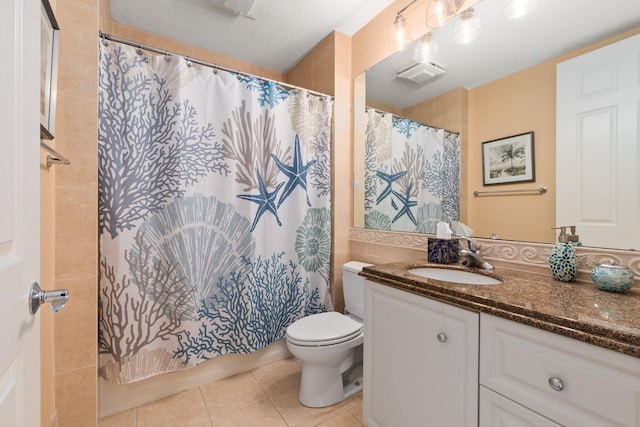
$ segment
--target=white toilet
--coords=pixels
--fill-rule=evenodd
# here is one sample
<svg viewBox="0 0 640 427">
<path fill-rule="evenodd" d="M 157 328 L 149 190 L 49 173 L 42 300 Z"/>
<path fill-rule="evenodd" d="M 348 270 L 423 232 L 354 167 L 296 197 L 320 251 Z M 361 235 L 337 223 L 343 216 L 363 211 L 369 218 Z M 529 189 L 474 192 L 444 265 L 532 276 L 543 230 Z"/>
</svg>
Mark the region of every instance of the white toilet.
<svg viewBox="0 0 640 427">
<path fill-rule="evenodd" d="M 299 319 L 287 328 L 286 337 L 287 346 L 291 352 L 302 364 L 302 375 L 298 399 L 304 405 L 310 407 L 325 407 L 347 399 L 362 390 L 362 357 L 364 302 L 364 278 L 358 275 L 362 268 L 371 264 L 353 261 L 343 264 L 343 287 L 346 315 L 336 312 L 319 313 Z"/>
</svg>

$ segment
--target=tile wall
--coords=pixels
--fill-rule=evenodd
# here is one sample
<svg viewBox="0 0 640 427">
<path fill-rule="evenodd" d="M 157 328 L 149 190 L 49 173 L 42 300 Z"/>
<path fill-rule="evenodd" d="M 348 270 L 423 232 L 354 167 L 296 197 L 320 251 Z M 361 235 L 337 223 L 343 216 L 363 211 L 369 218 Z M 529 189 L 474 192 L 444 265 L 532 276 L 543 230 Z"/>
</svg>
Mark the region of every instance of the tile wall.
<svg viewBox="0 0 640 427">
<path fill-rule="evenodd" d="M 55 166 L 55 180 L 54 239 L 54 288 L 68 288 L 70 297 L 66 308 L 54 316 L 55 402 L 59 426 L 90 426 L 95 424 L 97 417 L 97 255 L 97 64 L 98 0 L 57 0 L 55 10 L 60 29 L 60 40 L 55 147 L 73 161 L 70 166 Z"/>
</svg>

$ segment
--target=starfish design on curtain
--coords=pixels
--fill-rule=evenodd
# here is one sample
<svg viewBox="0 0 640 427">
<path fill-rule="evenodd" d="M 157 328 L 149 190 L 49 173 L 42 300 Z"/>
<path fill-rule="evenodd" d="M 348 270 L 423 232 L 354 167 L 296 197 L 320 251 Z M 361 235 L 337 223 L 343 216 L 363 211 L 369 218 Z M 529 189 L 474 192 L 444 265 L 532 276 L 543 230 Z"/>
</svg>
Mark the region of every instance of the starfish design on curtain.
<svg viewBox="0 0 640 427">
<path fill-rule="evenodd" d="M 293 164 L 290 166 L 285 164 L 277 158 L 276 154 L 271 154 L 281 172 L 289 178 L 278 202 L 278 208 L 297 186 L 301 187 L 305 190 L 307 206 L 311 206 L 307 191 L 307 172 L 312 165 L 316 163 L 316 159 L 311 161 L 305 165 L 302 160 L 300 148 L 300 144 L 298 134 L 295 137 Z"/>
<path fill-rule="evenodd" d="M 392 221 L 393 223 L 405 214 L 406 214 L 413 223 L 417 226 L 417 220 L 409 208 L 417 206 L 417 201 L 411 201 L 410 198 L 412 184 L 411 183 L 407 189 L 406 195 L 403 195 L 395 191 L 393 193 L 400 201 L 402 203 L 402 207 Z"/>
<path fill-rule="evenodd" d="M 386 183 L 386 187 L 381 192 L 377 199 L 376 204 L 378 204 L 382 201 L 393 192 L 391 187 L 394 181 L 398 179 L 407 174 L 407 171 L 403 171 L 395 174 L 387 174 L 381 171 L 376 171 L 377 177 L 382 179 Z"/>
<path fill-rule="evenodd" d="M 273 192 L 269 192 L 266 187 L 258 169 L 256 169 L 258 180 L 260 195 L 244 195 L 246 194 L 237 195 L 238 198 L 245 200 L 251 201 L 259 205 L 256 215 L 250 230 L 253 231 L 262 215 L 267 211 L 271 212 L 275 217 L 279 226 L 283 225 L 282 224 L 278 216 L 275 200 L 278 192 L 284 183 L 279 183 Z"/>
</svg>

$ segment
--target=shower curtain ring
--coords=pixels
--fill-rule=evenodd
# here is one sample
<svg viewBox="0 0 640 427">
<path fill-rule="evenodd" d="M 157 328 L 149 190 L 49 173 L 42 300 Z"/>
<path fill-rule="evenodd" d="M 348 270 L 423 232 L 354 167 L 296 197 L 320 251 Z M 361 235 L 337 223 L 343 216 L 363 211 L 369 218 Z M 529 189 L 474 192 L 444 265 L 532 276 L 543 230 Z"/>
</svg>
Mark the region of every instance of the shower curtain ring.
<svg viewBox="0 0 640 427">
<path fill-rule="evenodd" d="M 184 58 L 186 59 L 186 63 L 187 67 L 190 67 L 188 68 L 192 67 L 193 64 L 191 60 L 189 59 L 191 58 L 186 57 L 188 58 Z"/>
<path fill-rule="evenodd" d="M 135 49 L 136 54 L 141 55 L 143 54 L 143 45 L 139 45 L 139 47 Z"/>
</svg>

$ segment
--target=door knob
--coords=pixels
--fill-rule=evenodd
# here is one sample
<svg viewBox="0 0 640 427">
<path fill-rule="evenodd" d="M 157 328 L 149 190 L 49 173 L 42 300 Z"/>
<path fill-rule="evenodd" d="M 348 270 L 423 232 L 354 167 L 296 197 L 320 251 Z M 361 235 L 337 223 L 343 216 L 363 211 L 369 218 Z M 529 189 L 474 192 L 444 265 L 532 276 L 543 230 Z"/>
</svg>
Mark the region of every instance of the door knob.
<svg viewBox="0 0 640 427">
<path fill-rule="evenodd" d="M 34 315 L 43 303 L 50 303 L 52 311 L 57 312 L 63 308 L 68 300 L 68 296 L 69 294 L 67 289 L 54 290 L 50 291 L 43 291 L 37 282 L 34 282 L 30 288 L 29 305 L 29 310 L 30 314 Z"/>
</svg>

